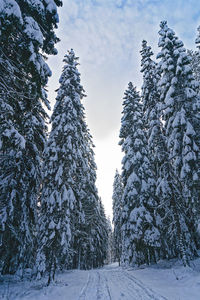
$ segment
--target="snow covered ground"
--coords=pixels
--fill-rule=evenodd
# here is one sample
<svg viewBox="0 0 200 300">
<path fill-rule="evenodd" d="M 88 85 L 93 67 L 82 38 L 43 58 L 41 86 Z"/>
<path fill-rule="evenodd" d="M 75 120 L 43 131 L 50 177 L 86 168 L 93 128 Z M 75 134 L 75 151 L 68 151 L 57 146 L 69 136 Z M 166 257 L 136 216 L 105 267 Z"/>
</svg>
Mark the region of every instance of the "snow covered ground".
<svg viewBox="0 0 200 300">
<path fill-rule="evenodd" d="M 162 261 L 157 265 L 153 265 L 148 267 L 135 269 L 131 268 L 125 269 L 117 266 L 117 264 L 108 265 L 101 269 L 97 269 L 88 271 L 83 271 L 77 270 L 67 271 L 57 275 L 56 281 L 48 287 L 46 285 L 47 280 L 39 281 L 21 281 L 15 276 L 4 276 L 0 278 L 0 299 L 15 300 L 23 299 L 38 300 L 103 300 L 111 299 L 114 300 L 167 300 L 200 300 L 200 258 L 191 263 L 191 267 L 184 268 L 178 260 L 172 260 L 168 262 Z"/>
</svg>

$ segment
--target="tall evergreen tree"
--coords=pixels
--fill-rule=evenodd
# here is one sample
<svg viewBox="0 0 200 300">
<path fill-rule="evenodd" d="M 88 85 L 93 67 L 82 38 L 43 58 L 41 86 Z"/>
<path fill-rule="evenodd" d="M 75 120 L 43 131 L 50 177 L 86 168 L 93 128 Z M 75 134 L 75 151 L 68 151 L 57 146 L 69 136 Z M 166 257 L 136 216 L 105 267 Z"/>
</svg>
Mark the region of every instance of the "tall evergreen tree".
<svg viewBox="0 0 200 300">
<path fill-rule="evenodd" d="M 80 100 L 84 97 L 84 89 L 80 84 L 80 75 L 77 69 L 78 60 L 72 49 L 64 58 L 64 66 L 62 74 L 59 81 L 60 87 L 57 92 L 56 102 L 51 120 L 52 128 L 44 154 L 44 173 L 42 193 L 41 197 L 40 228 L 39 232 L 40 240 L 39 246 L 40 248 L 39 254 L 37 259 L 39 264 L 38 269 L 44 272 L 44 256 L 47 271 L 49 272 L 49 280 L 53 279 L 56 269 L 63 268 L 72 267 L 74 252 L 73 248 L 74 240 L 76 235 L 75 231 L 79 224 L 84 222 L 84 215 L 80 200 L 80 182 L 82 182 L 82 173 L 86 168 L 86 162 L 83 156 L 83 147 L 85 146 L 84 135 L 84 110 Z"/>
<path fill-rule="evenodd" d="M 160 160 L 162 160 L 162 150 L 160 149 L 161 139 L 163 139 L 162 129 L 162 125 L 160 119 L 160 95 L 158 89 L 158 81 L 160 78 L 159 72 L 157 64 L 153 61 L 151 57 L 152 57 L 153 53 L 150 46 L 148 46 L 145 40 L 142 43 L 142 49 L 140 52 L 142 57 L 141 62 L 141 71 L 143 75 L 142 95 L 141 96 L 143 107 L 145 122 L 145 126 L 147 134 L 149 156 L 151 160 L 151 165 L 154 172 L 155 179 L 157 179 L 160 166 Z"/>
<path fill-rule="evenodd" d="M 0 107 L 1 113 L 0 120 L 1 124 L 0 129 L 0 161 L 1 165 L 0 178 L 0 234 L 1 246 L 0 250 L 1 264 L 1 272 L 6 273 L 13 273 L 18 270 L 22 270 L 26 267 L 31 267 L 33 263 L 33 258 L 35 227 L 37 220 L 37 200 L 41 179 L 41 159 L 46 139 L 46 129 L 45 120 L 47 116 L 43 106 L 49 106 L 45 90 L 45 86 L 51 73 L 47 64 L 45 54 L 56 54 L 55 44 L 58 40 L 54 32 L 58 22 L 57 7 L 63 3 L 59 0 L 53 1 L 40 0 L 36 2 L 32 1 L 9 1 L 5 0 L 0 7 L 0 22 L 1 26 L 0 41 L 0 70 L 1 74 L 0 83 Z"/>
<path fill-rule="evenodd" d="M 177 176 L 185 183 L 188 201 L 195 203 L 197 196 L 195 192 L 196 184 L 198 180 L 198 172 L 196 162 L 199 150 L 197 146 L 198 140 L 198 135 L 195 131 L 196 109 L 197 104 L 196 83 L 192 74 L 190 64 L 190 60 L 183 46 L 183 43 L 177 38 L 172 30 L 168 28 L 167 24 L 164 20 L 161 24 L 159 47 L 162 48 L 158 56 L 161 60 L 162 77 L 160 81 L 161 93 L 161 99 L 163 102 L 163 116 L 165 123 L 168 151 Z"/>
<path fill-rule="evenodd" d="M 56 102 L 51 120 L 52 124 L 52 128 L 44 154 L 44 174 L 41 201 L 40 233 L 39 250 L 37 260 L 37 265 L 38 279 L 45 271 L 49 271 L 49 282 L 54 279 L 56 269 L 71 268 L 78 268 L 85 269 L 97 266 L 102 263 L 99 253 L 102 249 L 101 241 L 105 241 L 102 236 L 103 218 L 100 201 L 95 184 L 96 176 L 96 166 L 94 160 L 94 156 L 92 138 L 85 122 L 84 109 L 81 101 L 84 96 L 84 90 L 80 83 L 80 74 L 77 69 L 78 63 L 78 59 L 75 55 L 74 51 L 70 50 L 64 57 L 64 66 L 62 74 L 59 81 L 60 86 L 57 92 Z"/>
<path fill-rule="evenodd" d="M 194 241 L 193 224 L 195 217 L 193 211 L 199 202 L 197 190 L 198 176 L 198 167 L 197 160 L 199 148 L 198 147 L 198 135 L 195 130 L 196 124 L 196 110 L 197 104 L 196 83 L 192 75 L 190 64 L 190 60 L 183 47 L 183 43 L 176 37 L 174 31 L 168 28 L 166 21 L 162 21 L 160 27 L 159 35 L 160 34 L 159 46 L 161 50 L 157 57 L 160 58 L 161 78 L 159 83 L 161 95 L 161 100 L 163 103 L 163 112 L 164 126 L 166 137 L 166 145 L 171 167 L 175 178 L 174 179 L 177 183 L 177 189 L 179 186 L 179 194 L 176 199 L 178 209 L 176 213 L 179 220 L 179 228 L 177 228 L 181 256 L 185 264 L 188 258 L 192 256 L 196 253 L 196 249 Z"/>
<path fill-rule="evenodd" d="M 163 166 L 167 161 L 167 155 L 165 143 L 165 139 L 164 135 L 163 128 L 160 118 L 160 95 L 158 89 L 158 81 L 160 78 L 160 71 L 157 64 L 152 60 L 153 53 L 150 46 L 149 47 L 144 39 L 142 42 L 141 59 L 141 71 L 143 75 L 142 95 L 141 96 L 145 121 L 145 129 L 147 133 L 148 147 L 148 151 L 151 167 L 156 184 L 156 186 L 160 185 L 161 178 L 165 181 L 167 180 L 166 175 L 166 171 L 163 175 Z M 164 257 L 169 255 L 169 246 L 167 242 L 169 240 L 166 234 L 168 230 L 170 222 L 168 217 L 166 220 L 166 216 L 171 215 L 170 210 L 170 206 L 165 204 L 169 203 L 163 199 L 162 195 L 157 192 L 156 198 L 157 206 L 154 211 L 157 225 L 161 234 L 160 236 L 161 248 L 160 257 Z M 170 232 L 170 233 L 172 237 L 172 233 Z"/>
<path fill-rule="evenodd" d="M 166 140 L 161 120 L 160 119 L 160 109 L 161 105 L 160 100 L 160 95 L 158 85 L 158 81 L 160 78 L 160 71 L 156 63 L 150 58 L 153 54 L 151 47 L 148 46 L 146 41 L 143 40 L 141 54 L 142 58 L 141 63 L 143 76 L 142 95 L 143 108 L 145 119 L 145 128 L 147 133 L 148 143 L 148 151 L 152 169 L 156 183 L 156 188 L 157 206 L 155 209 L 155 213 L 156 223 L 159 229 L 161 246 L 160 253 L 160 258 L 173 257 L 177 255 L 177 227 L 179 224 L 178 220 L 174 219 L 175 212 L 177 208 L 173 200 L 175 195 L 180 195 L 177 184 L 174 180 L 174 176 L 172 176 L 172 170 L 170 166 L 166 144 Z"/>
<path fill-rule="evenodd" d="M 114 260 L 118 261 L 120 266 L 120 260 L 122 252 L 122 248 L 121 231 L 121 224 L 122 206 L 123 188 L 123 184 L 121 175 L 119 173 L 117 169 L 114 177 L 113 190 L 112 201 L 113 199 L 113 219 L 114 229 L 113 233 L 114 251 Z"/>
<path fill-rule="evenodd" d="M 124 183 L 124 191 L 122 205 L 122 263 L 130 265 L 135 264 L 149 263 L 157 260 L 157 251 L 160 246 L 160 235 L 155 223 L 154 212 L 154 208 L 156 204 L 154 195 L 155 193 L 155 182 L 151 170 L 147 150 L 147 141 L 144 129 L 144 120 L 140 98 L 139 94 L 130 81 L 127 92 L 126 90 L 123 105 L 124 105 L 121 129 L 120 134 L 122 149 L 125 154 L 122 162 L 123 166 L 122 178 Z"/>
</svg>

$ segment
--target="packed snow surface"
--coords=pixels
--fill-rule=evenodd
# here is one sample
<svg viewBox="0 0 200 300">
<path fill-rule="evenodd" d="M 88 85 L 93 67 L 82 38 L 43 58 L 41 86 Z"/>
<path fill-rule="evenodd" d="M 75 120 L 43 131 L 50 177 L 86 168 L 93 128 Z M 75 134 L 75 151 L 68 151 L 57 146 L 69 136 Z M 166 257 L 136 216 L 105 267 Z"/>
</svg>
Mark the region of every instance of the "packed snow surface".
<svg viewBox="0 0 200 300">
<path fill-rule="evenodd" d="M 42 300 L 132 300 L 192 300 L 196 300 L 200 299 L 200 259 L 191 263 L 191 267 L 184 268 L 179 261 L 172 260 L 168 262 L 161 260 L 158 264 L 147 267 L 125 269 L 115 264 L 108 265 L 101 269 L 97 269 L 86 271 L 76 270 L 66 271 L 57 275 L 55 282 L 48 286 L 46 285 L 47 277 L 41 281 L 18 280 L 16 276 L 5 276 L 1 277 L 0 288 L 0 299 L 19 300 L 19 299 Z"/>
</svg>

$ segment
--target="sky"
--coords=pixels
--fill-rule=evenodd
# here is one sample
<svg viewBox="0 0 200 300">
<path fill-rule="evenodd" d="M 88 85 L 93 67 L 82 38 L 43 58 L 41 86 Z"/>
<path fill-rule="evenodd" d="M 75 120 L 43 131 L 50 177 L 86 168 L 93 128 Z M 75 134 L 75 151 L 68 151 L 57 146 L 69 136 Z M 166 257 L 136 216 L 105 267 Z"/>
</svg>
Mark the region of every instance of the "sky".
<svg viewBox="0 0 200 300">
<path fill-rule="evenodd" d="M 123 97 L 125 89 L 130 81 L 141 90 L 142 78 L 140 70 L 140 57 L 141 43 L 144 38 L 152 48 L 156 58 L 158 51 L 158 34 L 160 21 L 167 20 L 168 26 L 174 30 L 187 49 L 195 49 L 195 39 L 197 32 L 197 28 L 200 24 L 200 2 L 196 0 L 63 0 L 63 7 L 58 10 L 60 20 L 56 34 L 61 40 L 57 45 L 58 55 L 49 58 L 48 62 L 53 74 L 48 83 L 49 98 L 53 110 L 56 94 L 55 89 L 59 87 L 58 81 L 62 71 L 63 64 L 62 59 L 69 49 L 73 48 L 80 61 L 79 70 L 81 74 L 81 83 L 85 90 L 87 97 L 83 99 L 83 104 L 86 109 L 86 120 L 92 135 L 95 146 L 95 159 L 97 166 L 97 187 L 105 208 L 107 216 L 112 216 L 112 203 L 113 183 L 116 167 L 120 171 L 123 154 L 118 144 Z"/>
</svg>

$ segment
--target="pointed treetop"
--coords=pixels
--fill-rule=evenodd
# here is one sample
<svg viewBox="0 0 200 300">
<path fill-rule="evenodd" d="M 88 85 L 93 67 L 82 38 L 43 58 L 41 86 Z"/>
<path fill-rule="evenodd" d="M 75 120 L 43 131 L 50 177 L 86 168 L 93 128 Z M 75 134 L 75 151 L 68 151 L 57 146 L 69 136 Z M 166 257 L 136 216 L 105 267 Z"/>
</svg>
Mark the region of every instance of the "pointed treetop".
<svg viewBox="0 0 200 300">
<path fill-rule="evenodd" d="M 143 40 L 142 43 L 142 50 L 140 52 L 143 56 L 143 53 L 147 55 L 148 53 L 148 57 L 149 56 L 153 55 L 153 53 L 150 46 L 149 47 L 146 40 Z"/>
<path fill-rule="evenodd" d="M 175 36 L 175 32 L 172 29 L 168 27 L 167 22 L 168 21 L 161 21 L 160 26 L 161 30 L 160 28 L 159 35 L 161 36 L 159 40 L 158 46 L 161 47 L 164 45 L 167 45 L 167 47 L 171 47 L 173 38 L 174 38 L 177 40 L 179 38 Z M 175 42 L 177 43 L 181 42 L 179 41 Z"/>
<path fill-rule="evenodd" d="M 133 92 L 139 94 L 139 92 L 137 90 L 136 86 L 134 86 L 132 82 L 129 82 L 128 84 L 128 88 L 125 92 L 124 94 L 127 96 L 127 94 L 128 96 L 130 92 Z M 133 95 L 132 93 L 131 95 Z"/>
<path fill-rule="evenodd" d="M 137 87 L 132 84 L 134 83 L 130 82 L 128 83 L 128 87 L 124 94 L 125 95 L 123 99 L 125 99 L 125 100 L 123 104 L 123 105 L 126 104 L 126 100 L 129 98 L 133 98 L 137 97 L 135 96 L 140 97 L 139 95 L 139 91 L 137 91 Z"/>
<path fill-rule="evenodd" d="M 145 55 L 149 54 L 147 55 L 149 56 L 153 55 L 153 53 L 150 46 L 149 47 L 146 40 L 143 40 L 142 43 L 142 50 L 140 52 L 142 56 L 144 52 Z"/>
<path fill-rule="evenodd" d="M 75 54 L 74 50 L 72 49 L 70 50 L 68 50 L 66 55 L 65 53 L 65 55 L 63 61 L 64 62 L 71 65 L 75 65 L 76 66 L 80 64 L 78 63 L 79 57 L 76 57 Z"/>
<path fill-rule="evenodd" d="M 135 88 L 133 87 L 133 83 L 131 82 L 128 83 L 128 88 L 131 89 Z"/>
<path fill-rule="evenodd" d="M 160 25 L 161 29 L 167 29 L 168 28 L 167 23 L 167 22 L 168 21 L 164 20 L 160 22 Z"/>
<path fill-rule="evenodd" d="M 172 61 L 167 59 L 167 53 L 174 56 L 175 57 L 179 57 L 180 53 L 182 52 L 186 52 L 186 49 L 182 46 L 184 46 L 183 42 L 178 38 L 173 30 L 166 25 L 165 21 L 163 21 L 165 25 L 161 26 L 161 30 L 159 31 L 160 39 L 159 37 L 158 47 L 161 47 L 162 49 L 160 53 L 158 53 L 157 58 L 158 59 L 162 57 L 166 57 L 166 62 L 167 64 L 172 63 Z M 162 66 L 165 68 L 165 65 Z"/>
<path fill-rule="evenodd" d="M 77 66 L 80 65 L 78 61 L 80 57 L 76 57 L 75 53 L 73 49 L 69 50 L 68 50 L 64 57 L 63 62 L 65 63 L 63 67 L 63 71 L 59 80 L 59 83 L 66 88 L 66 86 L 70 87 L 72 89 L 71 92 L 75 87 L 76 93 L 77 91 L 81 99 L 87 96 L 83 93 L 85 92 L 83 88 L 80 83 L 80 74 L 78 70 Z M 58 92 L 57 98 L 60 94 Z"/>
<path fill-rule="evenodd" d="M 148 69 L 149 64 L 151 64 L 155 65 L 155 63 L 151 58 L 151 57 L 153 54 L 151 47 L 147 45 L 147 41 L 143 40 L 142 43 L 142 50 L 140 52 L 142 57 L 141 62 L 141 72 L 143 72 L 147 69 Z"/>
<path fill-rule="evenodd" d="M 138 93 L 140 92 L 137 92 L 136 87 L 132 85 L 134 84 L 131 82 L 128 83 L 128 87 L 127 89 L 124 93 L 124 98 L 122 99 L 125 99 L 125 103 L 124 101 L 123 106 L 126 102 L 127 97 L 128 98 L 132 98 L 135 93 L 139 94 Z"/>
<path fill-rule="evenodd" d="M 115 177 L 115 180 L 120 177 L 121 177 L 120 173 L 119 173 L 118 169 L 116 169 L 114 179 Z M 114 182 L 113 185 L 115 184 Z"/>
<path fill-rule="evenodd" d="M 144 40 L 142 42 L 142 48 L 146 48 L 147 44 L 147 42 L 148 41 Z"/>
<path fill-rule="evenodd" d="M 116 169 L 115 174 L 116 175 L 120 174 L 119 173 L 118 169 Z"/>
</svg>

